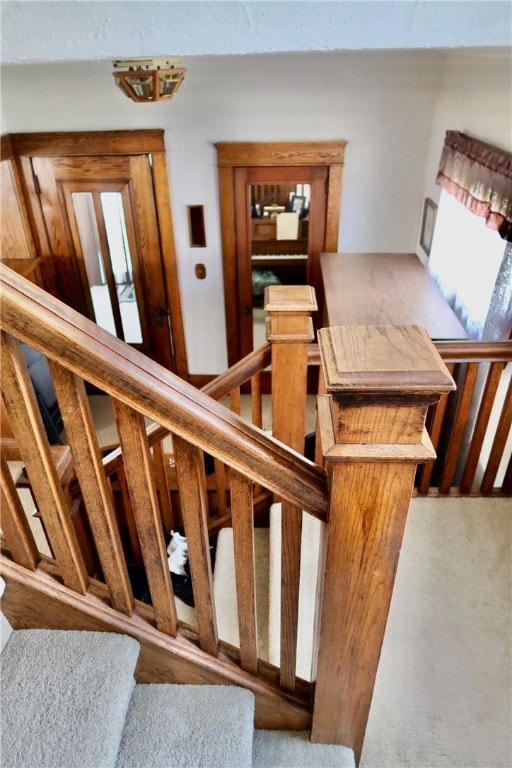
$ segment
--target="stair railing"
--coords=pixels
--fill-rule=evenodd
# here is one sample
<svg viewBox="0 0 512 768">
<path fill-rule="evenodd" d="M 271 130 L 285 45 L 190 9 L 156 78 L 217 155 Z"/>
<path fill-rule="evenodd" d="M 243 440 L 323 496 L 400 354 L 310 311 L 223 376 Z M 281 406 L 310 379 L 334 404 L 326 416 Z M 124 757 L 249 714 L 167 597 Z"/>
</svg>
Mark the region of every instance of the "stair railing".
<svg viewBox="0 0 512 768">
<path fill-rule="evenodd" d="M 197 637 L 201 649 L 216 657 L 219 644 L 213 595 L 203 451 L 229 468 L 228 479 L 235 539 L 244 553 L 244 567 L 239 573 L 243 595 L 253 595 L 241 607 L 241 668 L 252 672 L 257 666 L 254 606 L 253 497 L 255 484 L 322 519 L 327 509 L 328 498 L 325 472 L 209 397 L 133 350 L 5 267 L 2 267 L 2 390 L 11 426 L 22 457 L 62 583 L 78 594 L 87 595 L 91 581 L 73 522 L 59 482 L 19 343 L 25 342 L 47 356 L 102 573 L 113 609 L 128 616 L 137 613 L 128 571 L 108 469 L 116 465 L 130 506 L 147 577 L 156 627 L 167 635 L 176 636 L 179 624 L 170 578 L 151 444 L 155 436 L 171 433 L 180 505 L 188 541 L 193 590 L 196 601 Z M 40 558 L 7 468 L 3 466 L 2 482 L 7 502 L 3 530 L 12 558 L 32 571 L 38 568 Z M 112 396 L 122 450 L 104 460 L 99 451 L 83 382 L 87 380 Z M 219 396 L 236 388 L 238 373 L 232 371 L 208 385 L 209 390 Z M 261 363 L 268 363 L 267 348 L 256 353 L 248 366 L 254 376 Z M 148 439 L 144 417 L 156 423 Z"/>
<path fill-rule="evenodd" d="M 428 432 L 437 456 L 418 468 L 414 493 L 420 495 L 438 496 L 455 495 L 512 495 L 512 340 L 494 342 L 480 341 L 467 341 L 455 342 L 435 341 L 434 345 L 457 383 L 457 389 L 441 397 L 438 403 L 429 408 L 426 423 Z M 318 344 L 311 344 L 308 350 L 308 366 L 322 366 Z M 317 462 L 321 463 L 321 452 Z"/>
<path fill-rule="evenodd" d="M 427 421 L 428 430 L 438 455 L 436 459 L 424 464 L 418 471 L 416 489 L 419 495 L 477 494 L 481 495 L 498 494 L 511 495 L 512 489 L 512 341 L 489 342 L 481 341 L 436 342 L 437 349 L 457 383 L 457 391 L 444 396 L 430 410 Z"/>
<path fill-rule="evenodd" d="M 295 679 L 301 515 L 303 510 L 326 522 L 321 562 L 321 597 L 317 606 L 317 642 L 312 737 L 315 741 L 346 744 L 360 755 L 417 463 L 432 460 L 434 452 L 424 426 L 428 409 L 454 387 L 453 379 L 424 331 L 415 327 L 351 327 L 321 329 L 319 336 L 322 371 L 318 404 L 317 453 L 325 469 L 302 458 L 307 365 L 312 360 L 310 322 L 315 300 L 308 288 L 287 305 L 267 294 L 273 374 L 273 437 L 224 407 L 208 395 L 225 396 L 240 385 L 249 367 L 252 378 L 268 360 L 268 347 L 257 350 L 249 362 L 215 380 L 203 393 L 157 365 L 2 266 L 2 389 L 15 439 L 18 443 L 63 583 L 78 594 L 87 594 L 91 582 L 68 507 L 60 485 L 18 341 L 24 341 L 48 357 L 98 556 L 112 606 L 124 615 L 137 614 L 109 478 L 118 470 L 130 506 L 149 583 L 155 627 L 174 638 L 180 626 L 169 575 L 163 530 L 161 498 L 168 494 L 155 480 L 155 464 L 165 464 L 165 452 L 158 458 L 161 442 L 170 432 L 180 507 L 188 541 L 200 649 L 216 658 L 220 647 L 212 585 L 204 451 L 226 467 L 235 551 L 240 639 L 239 663 L 243 671 L 270 679 L 274 673 L 258 658 L 254 546 L 254 487 L 261 486 L 283 502 L 283 583 L 280 684 L 288 693 L 307 690 Z M 2 490 L 7 503 L 7 524 L 1 523 L 12 558 L 29 570 L 37 570 L 40 559 L 7 469 L 2 464 Z M 83 381 L 89 381 L 113 397 L 121 449 L 103 460 L 95 436 Z M 156 423 L 147 433 L 144 416 Z M 237 409 L 238 394 L 231 396 Z"/>
</svg>

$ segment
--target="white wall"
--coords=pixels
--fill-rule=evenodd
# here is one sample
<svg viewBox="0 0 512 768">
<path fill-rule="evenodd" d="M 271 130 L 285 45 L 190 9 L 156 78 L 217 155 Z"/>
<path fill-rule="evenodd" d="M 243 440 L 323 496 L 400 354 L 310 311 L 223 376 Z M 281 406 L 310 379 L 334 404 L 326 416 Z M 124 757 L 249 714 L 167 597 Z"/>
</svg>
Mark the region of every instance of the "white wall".
<svg viewBox="0 0 512 768">
<path fill-rule="evenodd" d="M 217 373 L 226 367 L 224 312 L 215 141 L 276 141 L 344 139 L 348 141 L 344 174 L 339 248 L 346 251 L 416 251 L 424 195 L 435 196 L 429 181 L 440 153 L 439 137 L 449 128 L 472 128 L 480 137 L 492 140 L 510 130 L 510 88 L 503 70 L 509 65 L 505 58 L 494 61 L 494 77 L 490 72 L 475 81 L 475 67 L 471 55 L 460 66 L 455 53 L 400 51 L 185 58 L 187 77 L 177 97 L 170 104 L 134 104 L 114 86 L 110 63 L 15 65 L 2 68 L 2 131 L 102 130 L 158 127 L 165 128 L 173 213 L 189 364 L 192 373 Z M 205 204 L 207 249 L 189 248 L 186 205 Z M 194 263 L 205 262 L 208 278 L 199 282 L 194 275 Z M 467 105 L 467 117 L 478 114 L 468 125 L 461 124 L 462 106 Z M 456 94 L 472 94 L 469 104 Z"/>
</svg>

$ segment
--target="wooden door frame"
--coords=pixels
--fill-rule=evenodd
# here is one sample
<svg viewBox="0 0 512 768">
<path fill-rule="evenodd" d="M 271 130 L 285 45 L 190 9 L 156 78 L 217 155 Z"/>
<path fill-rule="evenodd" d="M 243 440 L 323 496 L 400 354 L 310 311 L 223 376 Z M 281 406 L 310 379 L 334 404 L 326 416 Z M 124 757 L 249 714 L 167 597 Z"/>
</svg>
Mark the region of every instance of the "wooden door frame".
<svg viewBox="0 0 512 768">
<path fill-rule="evenodd" d="M 235 193 L 236 169 L 242 167 L 273 167 L 308 166 L 327 167 L 326 214 L 323 252 L 334 252 L 338 250 L 339 215 L 341 200 L 342 178 L 346 140 L 324 142 L 269 142 L 216 143 L 219 189 L 224 281 L 226 325 L 229 365 L 237 363 L 240 345 L 238 329 L 240 313 L 237 261 L 237 248 L 236 207 L 248 210 L 248 202 L 238 200 Z"/>
<path fill-rule="evenodd" d="M 42 259 L 44 265 L 48 265 L 51 255 L 40 200 L 34 187 L 30 161 L 30 157 L 67 157 L 109 155 L 151 155 L 154 196 L 169 317 L 174 368 L 174 372 L 188 380 L 188 370 L 174 236 L 167 171 L 164 131 L 160 129 L 149 130 L 68 132 L 46 133 L 15 133 L 2 137 L 2 151 L 7 150 L 18 166 L 37 253 Z M 49 286 L 53 280 L 49 273 Z"/>
</svg>

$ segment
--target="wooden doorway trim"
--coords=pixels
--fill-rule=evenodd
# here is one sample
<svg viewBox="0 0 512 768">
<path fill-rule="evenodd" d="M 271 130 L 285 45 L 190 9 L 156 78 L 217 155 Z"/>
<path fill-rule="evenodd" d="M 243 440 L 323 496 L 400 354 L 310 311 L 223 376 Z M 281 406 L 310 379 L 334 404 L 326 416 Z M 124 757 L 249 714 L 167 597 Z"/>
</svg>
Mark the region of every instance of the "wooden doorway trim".
<svg viewBox="0 0 512 768">
<path fill-rule="evenodd" d="M 60 157 L 134 155 L 151 155 L 154 197 L 157 217 L 157 223 L 169 317 L 174 368 L 174 372 L 188 380 L 188 371 L 176 254 L 175 250 L 164 137 L 164 131 L 160 129 L 149 130 L 82 132 L 74 132 L 11 134 L 2 138 L 2 150 L 9 148 L 18 166 L 23 183 L 23 193 L 26 198 L 38 255 L 49 261 L 49 246 L 45 231 L 44 218 L 40 210 L 41 202 L 32 183 L 31 157 Z"/>
<path fill-rule="evenodd" d="M 239 218 L 242 208 L 248 210 L 245 200 L 241 202 L 236 191 L 237 169 L 263 167 L 283 168 L 297 166 L 308 166 L 327 169 L 326 198 L 326 212 L 323 251 L 332 252 L 338 250 L 339 215 L 341 199 L 342 177 L 346 140 L 324 142 L 288 142 L 284 143 L 270 142 L 216 143 L 220 202 L 226 322 L 229 365 L 234 364 L 239 359 L 240 339 L 238 331 L 242 309 L 238 298 L 240 293 L 237 259 L 237 239 L 240 235 L 237 229 L 237 210 Z"/>
</svg>

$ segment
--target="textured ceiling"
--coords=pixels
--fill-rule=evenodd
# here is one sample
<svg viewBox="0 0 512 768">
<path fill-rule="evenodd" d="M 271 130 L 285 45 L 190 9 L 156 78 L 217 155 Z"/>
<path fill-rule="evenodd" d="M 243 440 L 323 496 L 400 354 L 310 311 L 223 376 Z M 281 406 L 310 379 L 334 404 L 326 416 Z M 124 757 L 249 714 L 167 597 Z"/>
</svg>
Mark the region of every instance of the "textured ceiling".
<svg viewBox="0 0 512 768">
<path fill-rule="evenodd" d="M 378 49 L 507 47 L 512 44 L 511 2 L 463 0 L 448 2 L 402 0 L 393 2 L 386 0 L 351 2 L 303 2 L 299 0 L 236 2 L 210 0 L 206 2 L 153 1 L 141 2 L 121 1 L 27 2 L 1 2 L 2 29 L 1 60 L 5 63 L 94 60 L 166 55 L 181 56 L 217 55 L 298 51 L 325 51 Z"/>
</svg>

